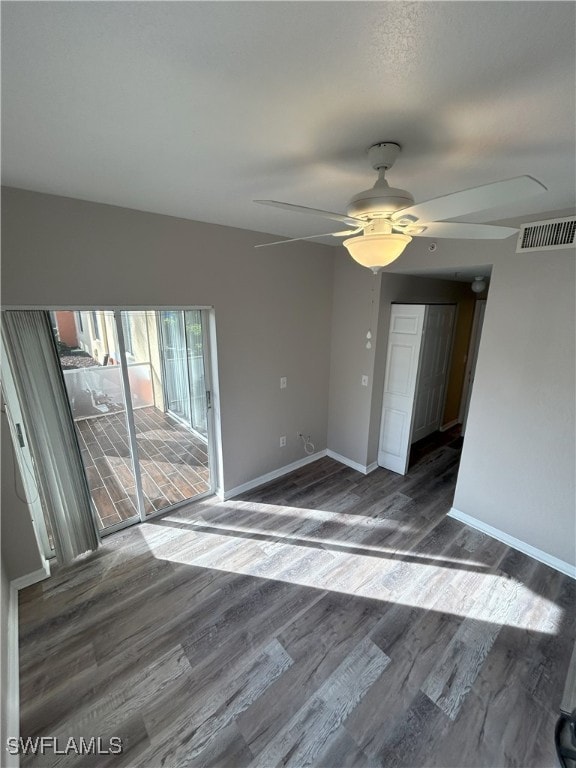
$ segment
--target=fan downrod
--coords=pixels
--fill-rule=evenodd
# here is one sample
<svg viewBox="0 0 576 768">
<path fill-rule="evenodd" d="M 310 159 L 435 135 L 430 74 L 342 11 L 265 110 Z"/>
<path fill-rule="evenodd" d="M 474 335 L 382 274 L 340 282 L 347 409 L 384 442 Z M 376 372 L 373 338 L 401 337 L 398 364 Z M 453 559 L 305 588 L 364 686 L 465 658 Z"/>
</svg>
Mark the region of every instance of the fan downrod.
<svg viewBox="0 0 576 768">
<path fill-rule="evenodd" d="M 377 218 L 388 218 L 397 211 L 410 206 L 414 204 L 414 199 L 408 191 L 402 189 L 390 187 L 385 177 L 385 173 L 394 163 L 401 151 L 400 145 L 395 142 L 379 142 L 368 148 L 368 156 L 373 168 L 378 172 L 378 178 L 372 188 L 363 191 L 353 196 L 348 203 L 347 212 L 349 216 L 366 220 Z"/>
</svg>

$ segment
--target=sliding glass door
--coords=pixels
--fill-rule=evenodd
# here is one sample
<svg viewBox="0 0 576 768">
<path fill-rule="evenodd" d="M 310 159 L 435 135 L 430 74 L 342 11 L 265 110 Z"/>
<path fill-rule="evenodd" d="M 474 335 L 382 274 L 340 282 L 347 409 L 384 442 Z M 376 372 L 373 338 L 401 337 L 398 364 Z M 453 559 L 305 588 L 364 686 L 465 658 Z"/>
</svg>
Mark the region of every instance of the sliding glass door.
<svg viewBox="0 0 576 768">
<path fill-rule="evenodd" d="M 113 311 L 101 310 L 86 312 L 59 311 L 51 313 L 57 348 L 92 499 L 96 512 L 97 523 L 100 530 L 114 530 L 127 522 L 135 522 L 140 519 L 136 483 L 137 474 L 131 449 L 128 427 L 128 405 L 123 380 L 115 315 Z"/>
<path fill-rule="evenodd" d="M 51 314 L 66 386 L 100 531 L 111 532 L 213 491 L 210 450 L 209 388 L 206 377 L 208 348 L 205 330 L 205 310 L 56 311 Z"/>
<path fill-rule="evenodd" d="M 122 313 L 131 340 L 127 352 L 130 396 L 132 404 L 137 452 L 141 471 L 144 511 L 147 516 L 212 490 L 207 427 L 207 400 L 204 371 L 205 347 L 202 331 L 202 310 L 195 310 L 193 316 L 198 325 L 196 356 L 200 358 L 201 365 L 191 369 L 186 327 L 193 312 L 178 310 L 164 311 L 131 311 Z M 201 409 L 203 432 L 195 429 Z"/>
</svg>

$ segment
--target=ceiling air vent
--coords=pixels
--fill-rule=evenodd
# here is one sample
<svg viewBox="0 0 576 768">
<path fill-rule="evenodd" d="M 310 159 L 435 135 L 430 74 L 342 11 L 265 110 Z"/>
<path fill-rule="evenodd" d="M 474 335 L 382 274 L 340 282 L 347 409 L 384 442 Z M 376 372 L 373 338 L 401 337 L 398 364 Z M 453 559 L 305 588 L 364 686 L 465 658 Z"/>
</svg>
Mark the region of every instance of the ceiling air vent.
<svg viewBox="0 0 576 768">
<path fill-rule="evenodd" d="M 576 241 L 576 216 L 536 222 L 532 222 L 522 225 L 518 238 L 516 252 L 545 251 L 572 247 Z"/>
</svg>

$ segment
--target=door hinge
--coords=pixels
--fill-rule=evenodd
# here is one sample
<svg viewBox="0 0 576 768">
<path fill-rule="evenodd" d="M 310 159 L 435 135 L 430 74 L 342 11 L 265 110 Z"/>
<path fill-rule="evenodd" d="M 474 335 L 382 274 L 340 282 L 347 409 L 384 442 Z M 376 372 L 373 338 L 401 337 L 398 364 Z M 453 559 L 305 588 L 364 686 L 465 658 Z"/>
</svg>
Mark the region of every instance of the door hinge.
<svg viewBox="0 0 576 768">
<path fill-rule="evenodd" d="M 206 394 L 206 406 L 209 410 L 212 406 L 212 400 L 211 391 L 207 389 Z"/>
</svg>

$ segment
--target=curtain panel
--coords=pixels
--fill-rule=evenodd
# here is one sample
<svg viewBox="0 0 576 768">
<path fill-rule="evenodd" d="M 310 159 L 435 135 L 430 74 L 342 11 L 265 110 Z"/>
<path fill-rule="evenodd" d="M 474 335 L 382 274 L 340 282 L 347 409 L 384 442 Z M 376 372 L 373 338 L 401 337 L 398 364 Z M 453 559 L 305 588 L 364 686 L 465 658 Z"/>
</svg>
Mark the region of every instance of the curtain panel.
<svg viewBox="0 0 576 768">
<path fill-rule="evenodd" d="M 56 352 L 48 313 L 40 310 L 7 310 L 2 312 L 2 334 L 9 363 L 14 379 L 30 450 L 34 460 L 42 501 L 51 525 L 57 559 L 63 566 L 72 562 L 79 556 L 99 547 L 99 538 L 94 518 L 91 499 L 63 379 Z"/>
</svg>

